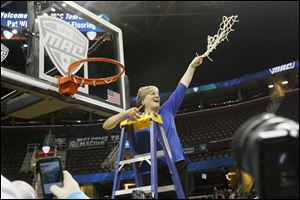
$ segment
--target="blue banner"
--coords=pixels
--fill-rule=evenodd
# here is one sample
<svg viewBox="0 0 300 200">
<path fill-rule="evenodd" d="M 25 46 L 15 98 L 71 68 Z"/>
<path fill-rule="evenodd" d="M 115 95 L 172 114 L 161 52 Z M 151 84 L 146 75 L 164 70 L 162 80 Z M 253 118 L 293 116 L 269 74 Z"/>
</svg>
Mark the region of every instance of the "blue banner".
<svg viewBox="0 0 300 200">
<path fill-rule="evenodd" d="M 217 168 L 222 167 L 228 167 L 232 166 L 236 164 L 236 162 L 233 157 L 229 156 L 230 157 L 226 157 L 208 160 L 200 161 L 188 164 L 188 172 L 191 172 L 203 170 L 208 170 Z M 112 172 L 108 173 L 98 173 L 94 174 L 78 175 L 74 176 L 74 179 L 80 184 L 96 183 L 103 182 L 113 182 L 113 180 L 115 172 Z M 120 179 L 123 180 L 129 180 L 134 179 L 134 174 L 132 170 L 128 171 L 125 171 L 120 174 Z"/>
<path fill-rule="evenodd" d="M 82 32 L 88 32 L 92 31 L 97 32 L 107 32 L 102 29 L 87 21 L 76 15 L 73 15 L 69 13 L 52 13 L 51 16 L 55 16 L 65 21 Z M 17 13 L 5 12 L 1 12 L 1 24 L 17 30 L 21 27 L 27 27 L 27 19 L 28 15 L 25 13 Z M 104 19 L 104 20 L 109 21 L 109 17 L 104 14 L 99 15 Z"/>
<path fill-rule="evenodd" d="M 242 83 L 245 82 L 265 77 L 271 76 L 275 74 L 294 69 L 299 68 L 299 60 L 297 60 L 292 62 L 278 66 L 262 71 L 248 75 L 234 79 L 226 81 L 215 83 L 209 84 L 187 89 L 186 94 L 189 94 L 194 93 L 207 91 L 215 89 L 220 88 L 237 85 Z M 161 93 L 160 96 L 165 98 L 169 98 L 167 97 L 170 96 L 171 92 L 166 92 L 168 93 Z M 136 97 L 131 97 L 131 101 L 132 105 L 135 105 Z"/>
<path fill-rule="evenodd" d="M 195 162 L 188 165 L 188 172 L 199 171 L 203 170 L 207 170 L 222 167 L 229 167 L 235 165 L 236 163 L 235 159 L 231 156 L 227 157 L 220 158 L 207 160 Z"/>
</svg>

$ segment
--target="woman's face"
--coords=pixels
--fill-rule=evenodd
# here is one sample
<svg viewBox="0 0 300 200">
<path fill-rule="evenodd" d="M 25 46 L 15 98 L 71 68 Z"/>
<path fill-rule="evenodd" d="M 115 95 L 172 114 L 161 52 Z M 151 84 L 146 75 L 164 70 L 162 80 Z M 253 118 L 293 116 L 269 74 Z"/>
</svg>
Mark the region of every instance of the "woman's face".
<svg viewBox="0 0 300 200">
<path fill-rule="evenodd" d="M 143 101 L 144 105 L 144 110 L 147 111 L 157 111 L 158 108 L 159 110 L 160 105 L 160 101 L 159 92 L 158 90 L 154 90 L 152 91 L 147 95 Z"/>
</svg>

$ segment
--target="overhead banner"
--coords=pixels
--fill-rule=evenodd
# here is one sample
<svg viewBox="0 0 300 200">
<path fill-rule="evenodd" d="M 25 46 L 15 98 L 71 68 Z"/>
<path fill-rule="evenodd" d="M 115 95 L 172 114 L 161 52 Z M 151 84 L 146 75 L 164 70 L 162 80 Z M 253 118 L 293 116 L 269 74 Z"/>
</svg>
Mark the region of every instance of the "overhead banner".
<svg viewBox="0 0 300 200">
<path fill-rule="evenodd" d="M 272 75 L 276 73 L 282 72 L 287 70 L 294 69 L 296 65 L 296 61 L 295 61 L 293 62 L 292 62 L 282 65 L 272 68 L 269 68 L 269 71 Z"/>
<path fill-rule="evenodd" d="M 251 74 L 247 75 L 248 76 L 241 77 L 226 81 L 215 83 L 205 85 L 192 88 L 189 88 L 186 93 L 187 94 L 198 92 L 202 92 L 219 88 L 221 88 L 236 85 L 249 81 L 265 77 L 271 76 L 275 74 L 280 73 L 285 71 L 294 69 L 299 68 L 299 60 L 298 60 L 278 66 L 265 70 Z"/>
<path fill-rule="evenodd" d="M 79 16 L 68 13 L 51 13 L 50 16 L 53 16 L 65 21 L 71 25 L 76 28 L 81 32 L 105 32 L 104 30 L 87 21 L 80 17 Z M 21 27 L 27 27 L 27 23 L 28 14 L 26 13 L 21 13 L 5 12 L 1 12 L 1 24 L 17 30 Z M 107 21 L 109 21 L 109 19 L 105 14 L 101 14 L 100 17 Z"/>
<path fill-rule="evenodd" d="M 83 138 L 78 138 L 68 139 L 68 148 L 71 149 L 75 149 L 86 148 L 90 147 L 101 146 L 108 142 L 117 142 L 120 140 L 119 135 L 111 135 L 109 136 L 89 137 Z"/>
</svg>

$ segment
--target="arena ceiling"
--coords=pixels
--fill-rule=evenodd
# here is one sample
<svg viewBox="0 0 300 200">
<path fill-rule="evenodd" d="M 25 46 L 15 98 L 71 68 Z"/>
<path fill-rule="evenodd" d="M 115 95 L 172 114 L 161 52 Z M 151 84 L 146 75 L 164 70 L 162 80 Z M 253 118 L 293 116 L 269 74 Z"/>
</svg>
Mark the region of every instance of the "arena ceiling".
<svg viewBox="0 0 300 200">
<path fill-rule="evenodd" d="M 240 21 L 234 25 L 235 31 L 230 33 L 228 42 L 221 43 L 211 55 L 213 62 L 205 59 L 199 70 L 197 70 L 190 87 L 228 80 L 263 70 L 299 59 L 299 1 L 281 1 L 257 1 L 251 2 L 215 1 L 76 1 L 82 6 L 95 13 L 104 13 L 109 17 L 111 22 L 122 29 L 123 33 L 124 48 L 126 72 L 130 80 L 130 96 L 136 95 L 138 88 L 145 85 L 155 85 L 159 87 L 161 92 L 168 92 L 173 90 L 176 86 L 188 65 L 194 57 L 196 52 L 200 54 L 206 51 L 207 36 L 216 34 L 223 16 L 238 15 Z M 1 11 L 13 11 L 26 12 L 26 2 L 1 1 Z M 74 114 L 75 110 L 63 110 L 57 115 L 65 117 L 64 112 L 68 114 L 72 111 L 75 118 L 83 113 Z M 45 5 L 51 5 L 51 1 L 44 1 Z M 191 97 L 194 105 L 197 98 Z M 87 112 L 84 118 L 91 118 Z M 22 45 L 16 41 L 16 45 Z"/>
<path fill-rule="evenodd" d="M 222 1 L 75 1 L 94 13 L 104 13 L 109 16 L 111 22 L 122 29 L 124 40 L 125 63 L 130 81 L 131 96 L 135 95 L 139 86 L 153 84 L 158 86 L 162 92 L 168 92 L 174 89 L 196 52 L 201 55 L 206 49 L 208 35 L 213 35 L 217 32 L 222 16 L 238 15 L 240 22 L 234 25 L 235 31 L 230 33 L 228 42 L 223 42 L 211 55 L 213 62 L 206 59 L 200 69 L 196 73 L 191 85 L 194 86 L 227 80 L 293 61 L 299 59 L 299 1 L 264 1 L 244 2 Z M 26 11 L 26 4 L 7 1 L 1 1 L 2 10 Z M 51 5 L 51 0 L 44 3 Z"/>
<path fill-rule="evenodd" d="M 217 32 L 222 16 L 238 15 L 240 22 L 234 25 L 235 31 L 229 34 L 229 42 L 225 42 L 219 45 L 216 51 L 211 54 L 214 63 L 206 59 L 200 69 L 196 73 L 192 85 L 199 85 L 227 80 L 290 62 L 299 58 L 299 2 L 279 1 L 230 2 L 224 1 L 154 1 L 130 2 L 122 1 L 86 2 L 78 2 L 92 11 L 102 11 L 108 15 L 113 23 L 122 28 L 124 36 L 125 59 L 127 70 L 131 83 L 131 92 L 133 96 L 141 85 L 154 84 L 158 86 L 165 92 L 173 90 L 188 65 L 195 55 L 195 52 L 202 53 L 206 50 L 207 40 L 207 35 L 213 35 Z M 169 81 L 165 81 L 167 76 Z"/>
</svg>

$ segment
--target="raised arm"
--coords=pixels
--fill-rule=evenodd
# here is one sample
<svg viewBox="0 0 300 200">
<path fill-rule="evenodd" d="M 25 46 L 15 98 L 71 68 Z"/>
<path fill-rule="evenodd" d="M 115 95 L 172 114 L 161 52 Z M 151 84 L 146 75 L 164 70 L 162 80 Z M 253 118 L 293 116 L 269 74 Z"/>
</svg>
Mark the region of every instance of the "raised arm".
<svg viewBox="0 0 300 200">
<path fill-rule="evenodd" d="M 181 83 L 187 87 L 188 88 L 192 79 L 196 68 L 200 65 L 201 65 L 203 58 L 199 56 L 198 56 L 193 59 L 193 60 L 190 64 L 188 68 L 183 76 L 180 81 L 180 83 Z"/>
</svg>

